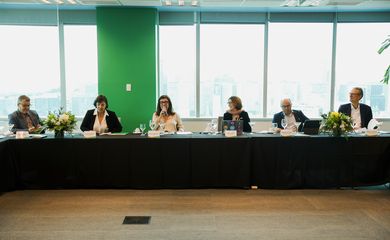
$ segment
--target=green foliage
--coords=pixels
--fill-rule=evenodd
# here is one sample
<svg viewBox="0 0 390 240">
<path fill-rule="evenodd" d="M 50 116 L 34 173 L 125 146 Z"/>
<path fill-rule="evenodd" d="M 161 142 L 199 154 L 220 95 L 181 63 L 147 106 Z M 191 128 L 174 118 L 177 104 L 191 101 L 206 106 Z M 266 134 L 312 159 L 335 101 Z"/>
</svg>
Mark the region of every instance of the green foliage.
<svg viewBox="0 0 390 240">
<path fill-rule="evenodd" d="M 49 114 L 44 122 L 44 124 L 47 128 L 49 130 L 57 132 L 65 131 L 68 132 L 72 132 L 75 128 L 76 124 L 76 120 L 75 115 L 71 114 L 71 112 L 64 112 L 62 108 L 57 112 L 49 112 Z"/>
<path fill-rule="evenodd" d="M 330 112 L 327 114 L 320 115 L 323 119 L 322 123 L 321 132 L 325 132 L 328 133 L 333 136 L 347 136 L 347 133 L 353 131 L 352 120 L 350 117 L 342 113 L 336 112 Z"/>
<path fill-rule="evenodd" d="M 380 54 L 386 49 L 390 46 L 390 36 L 389 34 L 389 38 L 386 39 L 382 44 L 382 45 L 378 51 L 378 54 Z M 384 84 L 388 84 L 388 83 L 390 76 L 390 65 L 389 65 L 384 75 L 384 78 L 380 81 L 383 82 Z"/>
</svg>

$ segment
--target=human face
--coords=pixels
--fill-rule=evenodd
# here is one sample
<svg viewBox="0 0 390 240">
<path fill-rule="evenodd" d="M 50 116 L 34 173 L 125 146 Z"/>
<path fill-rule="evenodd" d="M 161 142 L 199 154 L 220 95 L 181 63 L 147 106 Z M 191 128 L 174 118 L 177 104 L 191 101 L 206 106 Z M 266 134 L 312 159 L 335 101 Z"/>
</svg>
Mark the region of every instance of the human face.
<svg viewBox="0 0 390 240">
<path fill-rule="evenodd" d="M 283 100 L 282 102 L 281 100 L 281 105 L 282 111 L 283 111 L 285 115 L 290 115 L 292 111 L 292 106 L 291 102 L 287 100 Z"/>
<path fill-rule="evenodd" d="M 235 106 L 233 102 L 232 102 L 230 98 L 228 101 L 228 104 L 229 110 L 235 110 Z"/>
<path fill-rule="evenodd" d="M 96 107 L 98 112 L 100 113 L 104 113 L 106 109 L 107 106 L 105 102 L 103 101 L 96 104 L 98 105 Z"/>
<path fill-rule="evenodd" d="M 18 108 L 20 112 L 25 113 L 27 113 L 30 109 L 30 101 L 25 100 L 21 101 L 18 105 Z"/>
<path fill-rule="evenodd" d="M 166 109 L 166 111 L 169 107 L 169 100 L 165 98 L 161 98 L 159 102 L 161 109 Z"/>
<path fill-rule="evenodd" d="M 359 102 L 361 98 L 361 94 L 359 90 L 357 89 L 352 89 L 349 94 L 351 104 L 352 103 L 357 103 Z"/>
</svg>

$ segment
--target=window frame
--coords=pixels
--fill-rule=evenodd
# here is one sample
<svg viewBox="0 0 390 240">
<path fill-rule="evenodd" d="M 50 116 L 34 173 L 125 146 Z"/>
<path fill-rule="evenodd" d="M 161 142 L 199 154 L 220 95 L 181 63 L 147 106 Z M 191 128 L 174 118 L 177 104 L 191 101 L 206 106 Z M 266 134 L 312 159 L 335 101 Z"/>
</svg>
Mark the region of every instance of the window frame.
<svg viewBox="0 0 390 240">
<path fill-rule="evenodd" d="M 331 72 L 329 101 L 330 111 L 335 111 L 338 106 L 335 106 L 336 76 L 336 69 L 337 27 L 338 23 L 390 23 L 390 14 L 387 12 L 339 12 L 338 11 L 325 13 L 307 12 L 286 12 L 282 13 L 272 12 L 244 13 L 240 12 L 236 13 L 226 12 L 195 12 L 185 15 L 187 18 L 184 24 L 195 24 L 197 29 L 196 34 L 197 41 L 196 58 L 196 76 L 196 117 L 186 118 L 182 118 L 188 121 L 208 120 L 213 118 L 204 118 L 200 117 L 200 93 L 199 95 L 200 84 L 200 24 L 260 24 L 264 24 L 264 57 L 263 61 L 264 65 L 262 80 L 263 80 L 263 91 L 262 95 L 263 104 L 262 117 L 258 118 L 252 118 L 253 120 L 262 122 L 271 120 L 273 118 L 267 117 L 267 111 L 268 83 L 268 56 L 269 54 L 268 49 L 269 27 L 269 22 L 290 23 L 332 23 L 332 40 L 331 67 L 330 65 Z M 163 17 L 164 25 L 180 25 L 181 17 L 183 18 L 183 12 L 177 19 L 175 16 L 178 12 L 165 12 L 159 12 L 159 22 Z M 379 119 L 390 120 L 390 115 Z M 160 71 L 158 68 L 157 80 L 159 86 L 159 77 Z M 169 16 L 169 22 L 164 20 Z M 157 96 L 161 93 L 158 89 Z M 194 21 L 190 21 L 192 17 L 193 16 Z M 157 64 L 159 67 L 159 57 Z M 314 119 L 320 119 L 320 115 L 319 117 Z M 156 52 L 159 53 L 159 48 Z"/>
</svg>

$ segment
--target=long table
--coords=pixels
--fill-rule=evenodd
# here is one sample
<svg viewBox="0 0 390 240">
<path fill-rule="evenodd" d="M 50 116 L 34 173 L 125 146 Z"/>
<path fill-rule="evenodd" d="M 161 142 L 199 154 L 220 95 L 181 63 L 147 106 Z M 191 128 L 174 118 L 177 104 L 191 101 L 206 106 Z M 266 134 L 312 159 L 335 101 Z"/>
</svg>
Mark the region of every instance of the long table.
<svg viewBox="0 0 390 240">
<path fill-rule="evenodd" d="M 85 139 L 80 136 L 76 136 L 59 139 L 50 137 L 42 139 L 0 139 L 0 191 L 9 191 L 19 189 L 98 188 L 140 188 L 144 189 L 165 188 L 248 188 L 255 185 L 261 188 L 328 188 L 383 184 L 390 181 L 390 135 L 375 137 L 351 137 L 347 139 L 324 136 L 306 137 L 281 137 L 277 135 L 248 134 L 234 138 L 227 138 L 221 135 L 192 134 L 194 135 L 167 135 L 160 138 L 150 138 L 135 135 L 117 136 L 102 136 L 92 139 Z"/>
</svg>

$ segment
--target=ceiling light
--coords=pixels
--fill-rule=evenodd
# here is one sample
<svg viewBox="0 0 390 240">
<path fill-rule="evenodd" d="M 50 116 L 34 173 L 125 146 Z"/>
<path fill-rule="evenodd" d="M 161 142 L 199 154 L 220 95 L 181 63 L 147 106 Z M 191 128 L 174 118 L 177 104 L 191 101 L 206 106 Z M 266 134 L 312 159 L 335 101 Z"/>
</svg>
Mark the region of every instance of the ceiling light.
<svg viewBox="0 0 390 240">
<path fill-rule="evenodd" d="M 183 0 L 178 0 L 178 5 L 180 6 L 184 6 L 185 5 L 185 1 Z"/>
<path fill-rule="evenodd" d="M 56 0 L 54 1 L 58 4 L 62 4 L 65 3 L 61 0 Z"/>
<path fill-rule="evenodd" d="M 76 4 L 78 3 L 74 0 L 66 0 L 71 4 Z"/>
<path fill-rule="evenodd" d="M 170 0 L 165 0 L 165 5 L 167 6 L 171 6 L 172 5 L 172 1 Z"/>
<path fill-rule="evenodd" d="M 51 2 L 47 0 L 40 0 L 44 3 L 47 4 L 51 4 Z"/>
<path fill-rule="evenodd" d="M 191 3 L 192 6 L 198 6 L 198 1 L 196 0 L 192 0 Z"/>
</svg>

